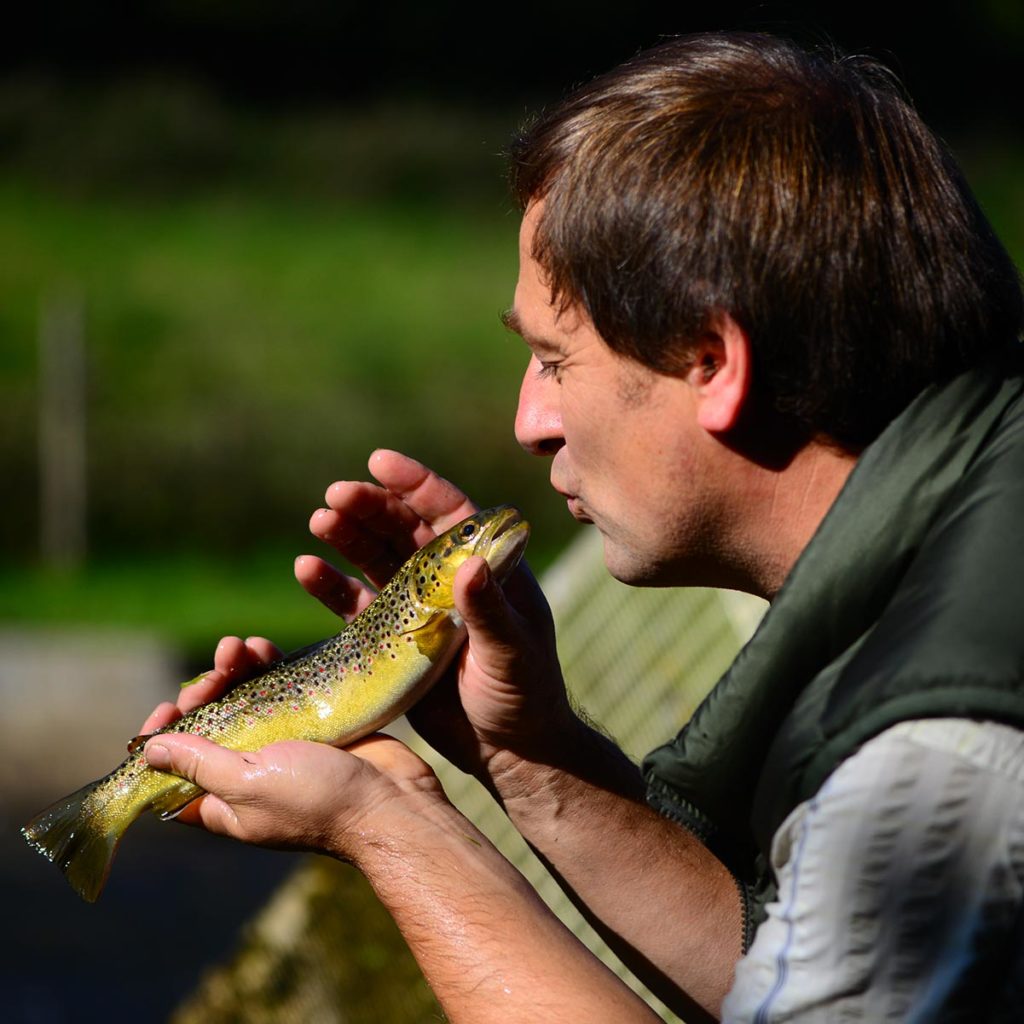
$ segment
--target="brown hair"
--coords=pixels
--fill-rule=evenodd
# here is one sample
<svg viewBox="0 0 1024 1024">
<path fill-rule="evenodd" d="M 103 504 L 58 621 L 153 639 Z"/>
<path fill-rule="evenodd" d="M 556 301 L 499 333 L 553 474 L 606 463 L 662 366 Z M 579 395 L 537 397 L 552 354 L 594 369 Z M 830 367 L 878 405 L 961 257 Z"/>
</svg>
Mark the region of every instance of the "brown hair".
<svg viewBox="0 0 1024 1024">
<path fill-rule="evenodd" d="M 550 279 L 553 299 L 564 307 L 581 304 L 610 348 L 664 373 L 686 366 L 687 340 L 696 336 L 713 310 L 725 310 L 750 333 L 757 393 L 809 432 L 855 450 L 866 444 L 925 386 L 953 375 L 1017 338 L 1023 321 L 1018 273 L 973 198 L 955 162 L 917 115 L 888 71 L 872 60 L 806 52 L 788 41 L 758 34 L 723 33 L 679 38 L 648 51 L 575 92 L 520 135 L 511 148 L 512 188 L 522 208 L 541 198 L 546 203 L 535 234 L 534 255 Z"/>
</svg>

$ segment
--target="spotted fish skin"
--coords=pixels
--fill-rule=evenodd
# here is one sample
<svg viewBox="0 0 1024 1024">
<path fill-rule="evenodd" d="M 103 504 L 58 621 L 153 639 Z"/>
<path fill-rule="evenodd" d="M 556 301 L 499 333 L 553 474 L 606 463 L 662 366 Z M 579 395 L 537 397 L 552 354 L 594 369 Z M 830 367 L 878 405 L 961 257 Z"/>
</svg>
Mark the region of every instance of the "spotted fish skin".
<svg viewBox="0 0 1024 1024">
<path fill-rule="evenodd" d="M 417 551 L 359 616 L 338 635 L 288 655 L 256 677 L 237 684 L 221 698 L 197 708 L 157 732 L 198 734 L 232 750 L 254 750 L 283 739 L 301 739 L 346 745 L 378 729 L 407 711 L 447 668 L 465 638 L 465 628 L 453 606 L 453 584 L 456 571 L 472 555 L 482 555 L 500 580 L 519 562 L 530 528 L 512 506 L 500 506 L 467 518 Z M 169 819 L 203 792 L 196 784 L 148 766 L 142 749 L 148 736 L 131 741 L 128 757 L 113 771 L 42 812 L 21 830 L 27 841 L 62 870 L 73 888 L 88 902 L 96 901 L 105 883 L 116 848 L 126 828 L 147 809 Z"/>
</svg>

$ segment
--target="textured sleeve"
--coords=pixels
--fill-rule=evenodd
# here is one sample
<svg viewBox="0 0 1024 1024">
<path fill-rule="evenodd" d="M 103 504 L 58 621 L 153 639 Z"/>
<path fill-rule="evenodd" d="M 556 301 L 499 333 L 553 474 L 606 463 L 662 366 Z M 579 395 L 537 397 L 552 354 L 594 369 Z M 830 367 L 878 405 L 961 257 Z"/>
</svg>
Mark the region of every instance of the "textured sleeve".
<svg viewBox="0 0 1024 1024">
<path fill-rule="evenodd" d="M 833 771 L 813 798 L 796 807 L 775 834 L 771 855 L 779 890 L 747 956 L 738 965 L 734 984 L 722 1011 L 726 1022 L 929 1022 L 1019 1020 L 1024 994 L 1024 733 L 1005 726 L 953 718 L 901 723 L 876 737 Z"/>
</svg>

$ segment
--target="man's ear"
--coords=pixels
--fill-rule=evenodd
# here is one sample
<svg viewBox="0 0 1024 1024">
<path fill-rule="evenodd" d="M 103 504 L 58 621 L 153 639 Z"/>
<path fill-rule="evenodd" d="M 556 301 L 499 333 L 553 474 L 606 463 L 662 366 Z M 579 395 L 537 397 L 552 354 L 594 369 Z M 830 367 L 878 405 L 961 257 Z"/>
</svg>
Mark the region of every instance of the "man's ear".
<svg viewBox="0 0 1024 1024">
<path fill-rule="evenodd" d="M 737 425 L 747 400 L 751 384 L 752 362 L 749 337 L 743 328 L 727 313 L 716 311 L 710 315 L 707 326 L 694 346 L 695 361 L 687 375 L 697 397 L 697 423 L 710 433 L 723 433 L 731 430 Z"/>
</svg>

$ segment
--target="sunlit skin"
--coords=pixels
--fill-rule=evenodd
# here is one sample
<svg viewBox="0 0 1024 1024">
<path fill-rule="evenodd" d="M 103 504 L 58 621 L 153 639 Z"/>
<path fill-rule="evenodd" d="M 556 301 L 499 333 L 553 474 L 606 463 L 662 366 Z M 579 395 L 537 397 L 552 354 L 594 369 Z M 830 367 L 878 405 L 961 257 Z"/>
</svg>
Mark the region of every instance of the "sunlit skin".
<svg viewBox="0 0 1024 1024">
<path fill-rule="evenodd" d="M 145 751 L 152 764 L 183 775 L 209 791 L 178 819 L 255 844 L 326 851 L 358 865 L 391 911 L 452 1022 L 508 1021 L 535 1005 L 536 992 L 555 992 L 570 979 L 585 992 L 546 1016 L 552 1022 L 611 1014 L 615 1020 L 657 1023 L 657 1017 L 562 926 L 523 879 L 476 828 L 451 807 L 430 767 L 403 745 L 384 736 L 371 737 L 344 751 L 314 743 L 284 743 L 240 755 L 199 738 L 177 735 L 150 742 Z M 469 641 L 452 679 L 441 683 L 416 710 L 417 727 L 451 759 L 484 774 L 512 745 L 522 750 L 539 749 L 541 732 L 565 737 L 582 727 L 569 709 L 557 664 L 549 612 L 533 579 L 522 566 L 507 583 L 507 598 L 476 558 L 467 560 L 455 578 L 455 602 L 468 627 Z M 328 489 L 326 508 L 313 514 L 312 530 L 347 554 L 358 552 L 372 580 L 381 581 L 404 553 L 473 510 L 462 492 L 418 463 L 395 452 L 378 451 L 370 459 L 370 470 L 381 486 L 343 482 Z M 183 693 L 178 705 L 161 705 L 143 726 L 147 731 L 175 718 L 186 707 L 210 698 L 279 653 L 264 639 L 225 638 L 216 650 L 214 670 Z M 329 607 L 351 616 L 368 600 L 369 589 L 312 555 L 296 561 L 298 578 Z"/>
<path fill-rule="evenodd" d="M 576 722 L 566 698 L 554 650 L 553 627 L 545 600 L 527 567 L 521 565 L 502 588 L 495 584 L 481 558 L 470 558 L 459 568 L 454 585 L 455 605 L 469 627 L 470 641 L 462 653 L 453 677 L 441 684 L 410 715 L 421 731 L 442 733 L 445 756 L 467 770 L 481 771 L 512 742 L 524 748 L 541 744 L 540 733 L 560 734 Z M 362 568 L 371 583 L 383 584 L 411 552 L 476 509 L 456 487 L 415 461 L 396 452 L 381 449 L 372 455 L 368 466 L 377 483 L 342 481 L 331 485 L 325 495 L 325 506 L 311 515 L 310 532 Z M 263 637 L 225 637 L 216 647 L 213 670 L 181 693 L 176 704 L 162 703 L 144 722 L 141 731 L 146 734 L 224 692 L 229 685 L 281 656 L 278 648 Z M 331 610 L 349 621 L 371 601 L 376 591 L 318 557 L 304 554 L 295 560 L 295 574 L 301 584 Z M 183 812 L 178 820 L 197 824 L 217 801 L 208 794 Z M 309 758 L 348 754 L 311 745 Z M 375 739 L 359 745 L 360 754 L 371 758 Z M 193 749 L 215 754 L 200 739 Z M 521 686 L 524 676 L 530 676 L 530 687 Z"/>
<path fill-rule="evenodd" d="M 752 384 L 749 339 L 729 316 L 716 313 L 694 345 L 690 371 L 669 378 L 612 354 L 580 310 L 558 311 L 530 251 L 537 206 L 523 220 L 520 275 L 508 323 L 531 348 L 516 419 L 516 435 L 528 453 L 551 458 L 551 480 L 577 518 L 593 522 L 603 535 L 608 569 L 631 584 L 724 584 L 771 597 L 820 522 L 856 460 L 824 445 L 810 444 L 775 465 L 746 457 L 736 432 Z M 739 902 L 733 879 L 693 836 L 647 809 L 636 766 L 573 715 L 564 692 L 549 611 L 530 574 L 521 566 L 501 591 L 477 559 L 469 559 L 455 578 L 455 602 L 470 636 L 454 671 L 410 715 L 421 734 L 449 760 L 480 778 L 498 795 L 515 825 L 588 907 L 608 940 L 646 983 L 688 1020 L 715 1019 L 741 950 Z M 558 924 L 514 869 L 447 801 L 430 768 L 396 740 L 372 736 L 346 752 L 316 744 L 276 744 L 244 757 L 198 738 L 173 736 L 147 746 L 147 757 L 208 789 L 181 817 L 252 843 L 323 849 L 358 865 L 393 914 L 451 1021 L 473 1024 L 535 1018 L 542 993 L 545 1021 L 656 1021 L 650 1011 Z M 337 482 L 311 518 L 311 531 L 381 585 L 412 550 L 474 509 L 460 490 L 407 456 L 382 449 L 369 459 L 374 483 Z M 211 674 L 153 713 L 143 729 L 157 728 L 278 655 L 266 640 L 227 638 L 218 646 Z M 302 556 L 294 567 L 301 585 L 337 613 L 349 618 L 369 601 L 371 590 L 316 556 Z"/>
<path fill-rule="evenodd" d="M 753 381 L 749 337 L 727 313 L 712 314 L 704 332 L 692 341 L 690 369 L 677 375 L 660 374 L 610 350 L 583 311 L 553 303 L 546 275 L 531 253 L 542 202 L 529 207 L 520 230 L 520 271 L 513 307 L 503 317 L 506 326 L 521 335 L 532 353 L 522 382 L 515 426 L 518 442 L 530 453 L 551 459 L 551 482 L 578 520 L 595 523 L 603 536 L 606 567 L 615 577 L 630 584 L 724 586 L 771 598 L 854 466 L 855 457 L 824 444 L 807 444 L 779 466 L 760 465 L 734 445 L 736 429 Z"/>
<path fill-rule="evenodd" d="M 658 374 L 609 350 L 587 317 L 573 306 L 563 313 L 553 305 L 547 280 L 531 253 L 534 224 L 541 207 L 536 203 L 525 216 L 520 235 L 520 273 L 513 307 L 504 317 L 506 325 L 521 335 L 531 353 L 521 386 L 515 429 L 518 443 L 531 454 L 551 457 L 551 486 L 566 498 L 570 513 L 580 521 L 595 523 L 603 535 L 608 571 L 626 583 L 643 584 L 679 582 L 689 563 L 706 561 L 712 546 L 714 523 L 711 496 L 691 482 L 707 480 L 710 439 L 696 424 L 698 371 L 675 378 Z"/>
</svg>

